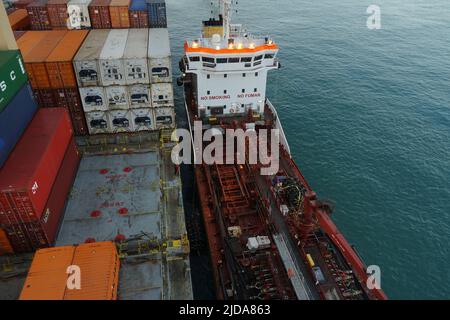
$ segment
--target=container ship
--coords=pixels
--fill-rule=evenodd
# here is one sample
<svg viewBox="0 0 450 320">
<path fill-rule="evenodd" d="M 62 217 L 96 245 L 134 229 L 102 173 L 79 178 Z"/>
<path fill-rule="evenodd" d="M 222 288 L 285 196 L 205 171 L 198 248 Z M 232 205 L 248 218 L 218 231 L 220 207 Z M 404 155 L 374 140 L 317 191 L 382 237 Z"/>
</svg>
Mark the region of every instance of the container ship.
<svg viewBox="0 0 450 320">
<path fill-rule="evenodd" d="M 13 3 L 7 16 L 0 2 L 0 187 L 0 299 L 49 300 L 184 300 L 193 298 L 190 261 L 190 246 L 186 228 L 180 175 L 170 156 L 174 142 L 170 139 L 175 124 L 171 53 L 164 0 L 20 0 Z M 68 268 L 79 266 L 81 273 L 81 290 L 67 287 Z"/>
<path fill-rule="evenodd" d="M 294 161 L 276 109 L 266 96 L 266 85 L 268 72 L 280 68 L 277 43 L 269 36 L 262 37 L 249 33 L 242 25 L 231 23 L 233 0 L 220 0 L 219 5 L 220 16 L 203 22 L 202 37 L 184 42 L 185 53 L 179 64 L 182 74 L 177 83 L 184 86 L 185 105 L 192 137 L 196 134 L 195 127 L 199 122 L 203 131 L 210 130 L 210 136 L 226 141 L 226 130 L 241 130 L 248 134 L 253 133 L 262 144 L 279 150 L 279 170 L 269 175 L 260 173 L 268 165 L 264 158 L 252 162 L 249 155 L 253 147 L 248 136 L 240 149 L 230 156 L 224 148 L 222 153 L 234 160 L 244 153 L 244 162 L 236 164 L 226 164 L 221 160 L 209 165 L 201 161 L 203 147 L 207 147 L 208 143 L 191 141 L 194 150 L 195 176 L 210 251 L 217 299 L 292 299 L 309 300 L 316 299 L 339 300 L 388 299 L 383 291 L 376 287 L 369 289 L 367 267 L 330 218 L 332 207 L 329 202 L 320 200 L 310 186 Z M 262 129 L 275 130 L 279 133 L 279 144 L 264 139 L 261 135 Z"/>
</svg>

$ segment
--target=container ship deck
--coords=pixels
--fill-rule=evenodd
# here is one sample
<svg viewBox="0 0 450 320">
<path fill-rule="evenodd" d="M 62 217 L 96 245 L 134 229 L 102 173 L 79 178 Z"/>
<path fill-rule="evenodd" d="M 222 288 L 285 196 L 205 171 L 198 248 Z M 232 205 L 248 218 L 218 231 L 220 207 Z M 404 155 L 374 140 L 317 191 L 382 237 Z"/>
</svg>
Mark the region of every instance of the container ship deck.
<svg viewBox="0 0 450 320">
<path fill-rule="evenodd" d="M 118 291 L 118 299 L 129 300 L 187 300 L 193 298 L 189 254 L 189 242 L 187 238 L 180 179 L 170 159 L 170 154 L 173 144 L 170 140 L 170 133 L 159 132 L 98 137 L 86 137 L 78 138 L 79 149 L 83 154 L 75 181 L 68 200 L 55 246 L 61 246 L 93 242 L 116 241 L 121 264 Z M 0 299 L 18 299 L 24 284 L 33 256 L 27 253 L 0 257 Z"/>
</svg>

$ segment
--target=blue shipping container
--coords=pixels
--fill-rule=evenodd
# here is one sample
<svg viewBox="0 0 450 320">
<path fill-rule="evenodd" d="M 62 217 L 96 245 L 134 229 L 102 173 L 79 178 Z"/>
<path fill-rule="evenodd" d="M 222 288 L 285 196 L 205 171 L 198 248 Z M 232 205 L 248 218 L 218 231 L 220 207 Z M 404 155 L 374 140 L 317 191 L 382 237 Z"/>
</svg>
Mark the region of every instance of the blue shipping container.
<svg viewBox="0 0 450 320">
<path fill-rule="evenodd" d="M 146 0 L 132 0 L 131 4 L 129 8 L 130 11 L 146 11 L 147 9 L 147 5 Z"/>
<path fill-rule="evenodd" d="M 37 104 L 34 100 L 31 87 L 28 82 L 27 82 L 18 92 L 5 109 L 0 114 L 0 168 L 1 168 L 16 144 L 32 119 L 38 108 Z"/>
<path fill-rule="evenodd" d="M 146 0 L 147 2 L 147 8 L 149 20 L 149 27 L 152 28 L 167 28 L 166 4 L 164 0 Z"/>
</svg>

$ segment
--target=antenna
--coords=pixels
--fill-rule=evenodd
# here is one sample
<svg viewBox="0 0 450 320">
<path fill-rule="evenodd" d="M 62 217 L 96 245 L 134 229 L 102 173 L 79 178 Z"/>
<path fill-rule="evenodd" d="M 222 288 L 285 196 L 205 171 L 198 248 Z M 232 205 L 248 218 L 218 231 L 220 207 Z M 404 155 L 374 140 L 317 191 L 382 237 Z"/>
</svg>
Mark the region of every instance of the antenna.
<svg viewBox="0 0 450 320">
<path fill-rule="evenodd" d="M 220 0 L 221 4 L 223 20 L 224 20 L 224 40 L 228 40 L 230 36 L 230 26 L 231 22 L 232 10 L 233 0 Z"/>
</svg>

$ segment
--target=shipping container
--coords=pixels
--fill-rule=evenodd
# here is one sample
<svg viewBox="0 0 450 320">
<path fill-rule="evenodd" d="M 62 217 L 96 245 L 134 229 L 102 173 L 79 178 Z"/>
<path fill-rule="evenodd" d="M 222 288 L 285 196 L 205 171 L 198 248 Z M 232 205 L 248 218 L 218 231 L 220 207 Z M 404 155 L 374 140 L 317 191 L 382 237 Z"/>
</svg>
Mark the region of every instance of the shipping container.
<svg viewBox="0 0 450 320">
<path fill-rule="evenodd" d="M 101 81 L 99 65 L 100 54 L 110 31 L 108 30 L 91 30 L 83 43 L 75 57 L 73 62 L 76 75 L 79 86 L 97 86 L 102 85 Z"/>
<path fill-rule="evenodd" d="M 154 113 L 152 109 L 150 108 L 142 108 L 138 109 L 130 109 L 132 123 L 132 127 L 133 131 L 143 131 L 154 130 L 155 128 Z"/>
<path fill-rule="evenodd" d="M 6 108 L 9 102 L 13 99 L 16 94 L 27 82 L 28 78 L 24 63 L 21 55 L 18 50 L 11 50 L 7 51 L 0 51 L 0 113 Z"/>
<path fill-rule="evenodd" d="M 26 9 L 26 8 L 30 3 L 34 1 L 35 0 L 17 0 L 15 1 L 14 2 L 14 7 L 20 9 Z"/>
<path fill-rule="evenodd" d="M 54 93 L 54 89 L 35 89 L 34 92 L 35 92 L 35 96 L 38 102 L 39 107 L 44 108 L 51 108 L 58 107 L 57 99 L 56 98 Z"/>
<path fill-rule="evenodd" d="M 50 24 L 53 30 L 54 29 L 66 29 L 67 27 L 68 14 L 67 10 L 67 6 L 68 0 L 48 0 L 47 5 L 48 12 Z"/>
<path fill-rule="evenodd" d="M 37 250 L 29 271 L 19 299 L 22 300 L 117 300 L 118 281 L 120 266 L 120 260 L 117 252 L 116 245 L 112 242 L 100 242 L 94 243 L 83 244 L 76 246 L 68 246 Z M 73 265 L 78 266 L 81 270 L 81 284 L 79 289 L 71 289 L 67 287 L 68 275 L 67 271 L 68 267 Z"/>
<path fill-rule="evenodd" d="M 157 129 L 168 128 L 174 128 L 175 124 L 175 113 L 174 108 L 168 108 L 165 107 L 161 108 L 156 108 L 152 109 L 154 110 L 155 125 Z"/>
<path fill-rule="evenodd" d="M 166 5 L 165 0 L 146 0 L 147 4 L 147 8 L 149 19 L 149 27 L 152 28 L 167 28 L 167 22 Z"/>
<path fill-rule="evenodd" d="M 48 12 L 47 5 L 47 0 L 35 0 L 26 6 L 27 11 L 30 18 L 31 30 L 50 30 L 51 28 Z"/>
<path fill-rule="evenodd" d="M 14 37 L 16 41 L 17 41 L 28 31 L 13 31 Z"/>
<path fill-rule="evenodd" d="M 152 106 L 151 101 L 150 85 L 138 84 L 136 85 L 132 85 L 128 86 L 128 90 L 130 102 L 130 107 L 133 108 L 147 108 Z"/>
<path fill-rule="evenodd" d="M 108 112 L 110 128 L 110 133 L 131 132 L 133 132 L 133 128 L 132 123 L 131 114 L 130 110 L 110 110 Z"/>
<path fill-rule="evenodd" d="M 144 84 L 148 84 L 150 80 L 148 70 L 148 29 L 129 29 L 127 41 L 123 57 L 125 66 L 125 76 L 127 84 L 136 84 L 140 83 Z"/>
<path fill-rule="evenodd" d="M 18 48 L 20 49 L 22 56 L 23 56 L 33 49 L 34 47 L 38 45 L 41 40 L 46 36 L 47 32 L 48 31 L 26 31 L 17 41 Z"/>
<path fill-rule="evenodd" d="M 9 155 L 27 127 L 37 110 L 37 104 L 33 97 L 30 85 L 27 82 L 17 93 L 4 110 L 0 114 L 0 168 L 3 166 Z"/>
<path fill-rule="evenodd" d="M 109 110 L 120 109 L 129 109 L 130 107 L 127 87 L 125 86 L 110 86 L 104 88 L 108 101 L 108 108 Z"/>
<path fill-rule="evenodd" d="M 53 93 L 57 108 L 58 107 L 62 107 L 68 109 L 72 113 L 80 113 L 84 112 L 79 93 L 78 89 L 74 88 L 60 88 L 58 89 L 53 89 Z"/>
<path fill-rule="evenodd" d="M 25 9 L 18 9 L 8 15 L 9 22 L 12 30 L 17 31 L 22 30 L 26 30 L 30 28 L 30 19 L 28 15 L 28 11 Z"/>
<path fill-rule="evenodd" d="M 50 85 L 53 88 L 77 88 L 77 82 L 73 67 L 72 60 L 88 34 L 89 30 L 73 30 L 67 32 L 45 61 L 47 73 L 49 77 Z"/>
<path fill-rule="evenodd" d="M 14 253 L 13 249 L 7 236 L 6 232 L 2 229 L 0 227 L 0 256 L 7 254 L 11 254 Z"/>
<path fill-rule="evenodd" d="M 13 223 L 3 224 L 2 226 L 5 230 L 14 252 L 19 253 L 35 251 L 37 249 L 54 245 L 61 223 L 67 199 L 75 179 L 80 160 L 80 156 L 74 138 L 72 137 L 60 166 L 44 209 L 40 218 L 36 217 L 32 220 L 28 221 L 16 221 Z"/>
<path fill-rule="evenodd" d="M 68 16 L 69 14 L 68 26 L 67 24 L 68 29 L 82 29 L 91 27 L 91 22 L 88 7 L 92 0 L 70 0 L 67 6 Z"/>
<path fill-rule="evenodd" d="M 111 20 L 109 11 L 109 7 L 111 0 L 92 0 L 88 7 L 91 23 L 92 28 L 97 29 L 111 29 Z"/>
<path fill-rule="evenodd" d="M 45 108 L 39 110 L 9 156 L 0 172 L 0 225 L 9 225 L 35 221 L 41 218 L 54 182 L 73 134 L 69 116 L 66 110 L 61 108 Z"/>
<path fill-rule="evenodd" d="M 25 53 L 23 51 L 23 58 L 25 62 L 25 67 L 28 73 L 29 78 L 31 85 L 34 89 L 46 89 L 51 87 L 45 64 L 45 61 L 50 54 L 67 32 L 66 30 L 57 30 L 55 31 L 46 31 L 44 36 L 34 48 L 29 51 Z"/>
<path fill-rule="evenodd" d="M 130 0 L 111 0 L 109 8 L 110 12 L 111 22 L 111 27 L 114 28 L 129 28 L 130 26 L 129 15 L 129 10 Z"/>
<path fill-rule="evenodd" d="M 108 100 L 105 91 L 104 87 L 80 87 L 79 90 L 84 112 L 99 111 L 108 111 Z"/>
<path fill-rule="evenodd" d="M 64 300 L 116 300 L 117 298 L 120 262 L 116 246 L 113 242 L 98 242 L 79 245 L 76 248 L 72 264 L 79 266 L 84 272 L 81 278 L 81 290 L 66 290 Z"/>
<path fill-rule="evenodd" d="M 100 55 L 100 59 L 99 63 L 100 67 L 100 74 L 102 79 L 102 83 L 104 86 L 113 85 L 123 85 L 126 83 L 125 78 L 125 71 L 123 58 L 128 35 L 128 29 L 112 29 L 110 32 L 102 50 Z"/>
<path fill-rule="evenodd" d="M 92 112 L 86 112 L 85 115 L 89 133 L 90 135 L 104 133 L 109 133 L 110 131 L 108 112 L 106 111 L 96 111 Z"/>
<path fill-rule="evenodd" d="M 151 85 L 152 106 L 155 107 L 165 107 L 163 106 L 173 107 L 174 105 L 173 87 L 171 83 L 156 83 Z"/>
<path fill-rule="evenodd" d="M 84 136 L 88 134 L 88 129 L 86 121 L 84 112 L 80 113 L 71 113 L 70 115 L 73 127 L 74 133 L 77 136 Z"/>
<path fill-rule="evenodd" d="M 65 246 L 63 247 L 58 247 L 38 250 L 35 254 L 23 288 L 19 298 L 21 300 L 62 300 L 67 287 L 67 282 L 68 278 L 67 269 L 72 263 L 75 250 L 75 246 Z"/>
<path fill-rule="evenodd" d="M 133 28 L 148 28 L 149 24 L 147 6 L 146 0 L 131 0 L 131 5 L 130 3 L 129 11 L 130 27 Z"/>
<path fill-rule="evenodd" d="M 151 77 L 151 83 L 172 82 L 172 77 L 171 54 L 169 35 L 168 30 L 159 28 L 160 29 L 150 29 L 149 32 L 148 50 L 149 68 L 149 73 Z"/>
</svg>

